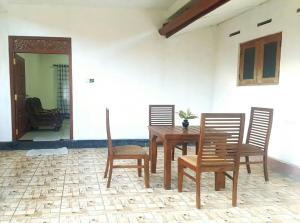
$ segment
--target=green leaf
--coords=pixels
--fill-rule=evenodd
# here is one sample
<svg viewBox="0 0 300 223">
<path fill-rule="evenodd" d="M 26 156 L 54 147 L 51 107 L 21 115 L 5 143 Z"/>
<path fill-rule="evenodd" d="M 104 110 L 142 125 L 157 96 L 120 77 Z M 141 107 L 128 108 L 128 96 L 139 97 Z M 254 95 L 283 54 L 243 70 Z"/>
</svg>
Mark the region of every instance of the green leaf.
<svg viewBox="0 0 300 223">
<path fill-rule="evenodd" d="M 194 119 L 198 117 L 199 116 L 193 115 L 191 114 L 188 119 Z"/>
<path fill-rule="evenodd" d="M 182 110 L 179 111 L 179 117 L 183 119 L 194 119 L 199 117 L 193 114 L 192 113 L 189 108 L 188 110 L 187 108 L 187 111 L 185 112 Z"/>
<path fill-rule="evenodd" d="M 186 115 L 184 111 L 180 110 L 179 113 L 179 117 L 183 119 L 185 119 Z"/>
</svg>

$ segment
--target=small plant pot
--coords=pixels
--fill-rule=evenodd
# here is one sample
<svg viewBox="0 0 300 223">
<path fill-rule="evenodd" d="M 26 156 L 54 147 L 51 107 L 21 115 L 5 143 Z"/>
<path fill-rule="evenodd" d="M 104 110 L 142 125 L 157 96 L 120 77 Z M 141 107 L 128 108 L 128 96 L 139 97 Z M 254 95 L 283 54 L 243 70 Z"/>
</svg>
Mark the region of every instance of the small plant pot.
<svg viewBox="0 0 300 223">
<path fill-rule="evenodd" d="M 182 122 L 182 126 L 185 128 L 187 128 L 189 125 L 189 123 L 187 119 L 186 119 Z"/>
</svg>

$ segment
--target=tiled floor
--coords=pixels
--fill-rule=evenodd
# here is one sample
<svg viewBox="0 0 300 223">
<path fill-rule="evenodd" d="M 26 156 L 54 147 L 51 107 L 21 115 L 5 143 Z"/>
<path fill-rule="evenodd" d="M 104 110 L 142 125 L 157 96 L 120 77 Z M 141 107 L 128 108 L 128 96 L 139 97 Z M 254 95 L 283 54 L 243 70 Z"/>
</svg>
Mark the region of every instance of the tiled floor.
<svg viewBox="0 0 300 223">
<path fill-rule="evenodd" d="M 173 190 L 167 191 L 162 188 L 162 159 L 158 161 L 158 172 L 151 175 L 151 189 L 145 189 L 143 185 L 143 178 L 137 178 L 137 171 L 129 169 L 125 170 L 121 169 L 114 170 L 111 190 L 106 188 L 106 181 L 103 177 L 106 155 L 106 149 L 75 149 L 69 151 L 69 155 L 61 156 L 26 157 L 26 151 L 0 151 L 0 223 L 9 222 L 105 222 L 113 223 L 178 222 L 283 222 L 291 223 L 300 221 L 300 182 L 270 172 L 270 182 L 265 184 L 260 166 L 254 166 L 252 175 L 248 175 L 244 167 L 241 168 L 238 192 L 238 207 L 231 208 L 231 183 L 228 179 L 225 191 L 214 192 L 214 180 L 212 174 L 204 174 L 201 189 L 203 206 L 199 211 L 195 207 L 195 186 L 190 180 L 184 180 L 184 193 L 178 193 L 176 189 L 176 162 L 173 162 L 173 177 L 172 186 Z M 163 156 L 160 149 L 159 157 Z"/>
<path fill-rule="evenodd" d="M 43 141 L 56 141 L 62 139 L 70 139 L 70 120 L 66 119 L 65 119 L 62 124 L 61 129 L 60 127 L 59 131 L 45 129 L 39 130 L 33 130 L 28 132 L 18 140 L 24 140 Z"/>
</svg>

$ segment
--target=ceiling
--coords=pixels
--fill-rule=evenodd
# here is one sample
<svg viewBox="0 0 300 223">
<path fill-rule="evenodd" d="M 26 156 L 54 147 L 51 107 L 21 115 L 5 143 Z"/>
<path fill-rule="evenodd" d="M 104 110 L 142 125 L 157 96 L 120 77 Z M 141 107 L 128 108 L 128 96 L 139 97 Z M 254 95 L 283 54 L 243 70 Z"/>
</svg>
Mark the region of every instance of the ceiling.
<svg viewBox="0 0 300 223">
<path fill-rule="evenodd" d="M 151 9 L 149 8 L 158 9 L 167 9 L 177 0 L 0 0 L 0 2 L 12 4 L 21 4 L 42 5 L 67 5 L 88 6 L 107 7 L 124 8 L 134 8 Z"/>
<path fill-rule="evenodd" d="M 179 33 L 191 30 L 197 28 L 205 27 L 219 24 L 227 20 L 239 15 L 268 1 L 270 0 L 230 0 L 230 1 L 208 14 L 195 21 L 195 22 L 191 24 L 185 28 L 180 32 Z"/>
<path fill-rule="evenodd" d="M 1 7 L 4 11 L 4 5 L 9 4 L 18 4 L 41 5 L 70 5 L 98 7 L 130 8 L 145 9 L 155 9 L 168 10 L 173 5 L 174 8 L 176 2 L 176 8 L 180 9 L 179 8 L 185 4 L 188 0 L 123 0 L 0 0 L 0 13 L 1 11 Z M 179 32 L 179 33 L 188 31 L 197 28 L 205 27 L 219 24 L 225 21 L 241 14 L 253 8 L 270 0 L 230 0 L 229 2 L 220 7 L 191 24 Z"/>
</svg>

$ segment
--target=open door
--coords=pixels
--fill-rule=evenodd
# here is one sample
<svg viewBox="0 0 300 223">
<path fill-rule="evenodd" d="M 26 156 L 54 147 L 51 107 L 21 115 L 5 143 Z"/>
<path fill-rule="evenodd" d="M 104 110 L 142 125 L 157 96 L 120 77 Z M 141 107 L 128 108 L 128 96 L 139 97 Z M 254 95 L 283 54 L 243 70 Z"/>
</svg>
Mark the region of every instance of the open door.
<svg viewBox="0 0 300 223">
<path fill-rule="evenodd" d="M 14 132 L 15 130 L 16 139 L 18 139 L 24 135 L 28 129 L 28 119 L 26 111 L 26 98 L 25 77 L 25 60 L 21 57 L 16 54 L 15 53 L 13 60 L 13 67 L 12 72 L 14 83 L 14 90 L 13 88 L 14 94 L 13 93 L 14 99 L 14 105 L 15 110 L 14 115 L 15 123 L 15 127 Z"/>
<path fill-rule="evenodd" d="M 51 54 L 62 54 L 68 56 L 69 74 L 69 87 L 70 109 L 70 118 L 69 122 L 70 124 L 69 131 L 70 139 L 73 140 L 73 120 L 72 75 L 72 61 L 71 42 L 71 38 L 60 37 L 16 36 L 8 36 L 9 44 L 10 72 L 11 93 L 12 119 L 12 140 L 15 141 L 21 138 L 23 134 L 27 131 L 27 117 L 25 106 L 25 91 L 25 62 L 22 57 L 15 55 L 18 53 Z"/>
</svg>

